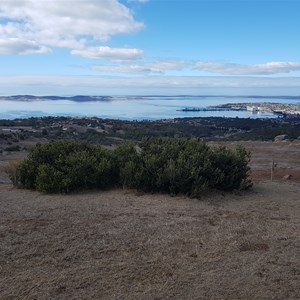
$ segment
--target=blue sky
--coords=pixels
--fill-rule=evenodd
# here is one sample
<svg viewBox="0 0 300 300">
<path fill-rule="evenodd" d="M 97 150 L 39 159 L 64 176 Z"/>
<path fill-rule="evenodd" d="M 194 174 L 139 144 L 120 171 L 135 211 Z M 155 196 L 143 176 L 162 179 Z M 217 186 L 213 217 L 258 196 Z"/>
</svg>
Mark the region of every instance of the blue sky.
<svg viewBox="0 0 300 300">
<path fill-rule="evenodd" d="M 299 16 L 300 0 L 130 0 L 0 0 L 0 90 L 2 95 L 13 94 L 61 94 L 65 95 L 84 94 L 136 95 L 141 94 L 178 94 L 279 95 L 300 95 L 300 40 L 299 36 L 300 20 Z"/>
</svg>

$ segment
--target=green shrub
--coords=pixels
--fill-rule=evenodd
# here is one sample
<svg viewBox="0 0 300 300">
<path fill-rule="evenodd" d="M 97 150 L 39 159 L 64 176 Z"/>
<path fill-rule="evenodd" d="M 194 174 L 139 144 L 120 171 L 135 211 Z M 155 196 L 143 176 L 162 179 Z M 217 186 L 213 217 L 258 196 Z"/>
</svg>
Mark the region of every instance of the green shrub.
<svg viewBox="0 0 300 300">
<path fill-rule="evenodd" d="M 69 174 L 64 174 L 63 172 L 52 166 L 48 164 L 40 164 L 37 171 L 37 174 L 35 182 L 35 188 L 40 191 L 43 192 L 49 193 L 62 192 L 67 192 L 71 191 L 71 180 L 66 177 Z"/>
<path fill-rule="evenodd" d="M 203 190 L 212 189 L 230 190 L 250 187 L 251 183 L 248 179 L 250 154 L 243 148 L 238 148 L 235 150 L 230 150 L 223 147 L 214 149 L 210 148 L 203 142 L 198 139 L 192 138 L 150 138 L 143 140 L 140 144 L 140 155 L 136 150 L 133 145 L 126 145 L 118 150 L 122 155 L 122 159 L 119 163 L 118 167 L 120 171 L 120 181 L 126 186 L 152 192 L 166 192 L 172 194 L 182 193 L 191 196 L 199 196 Z"/>
<path fill-rule="evenodd" d="M 70 192 L 75 190 L 97 188 L 107 188 L 114 180 L 115 172 L 111 163 L 111 155 L 109 151 L 86 143 L 80 142 L 61 141 L 59 142 L 51 142 L 47 144 L 37 145 L 30 150 L 28 158 L 22 162 L 19 168 L 20 178 L 20 183 L 26 188 L 39 190 L 39 191 L 51 193 L 56 192 Z"/>
<path fill-rule="evenodd" d="M 209 183 L 212 187 L 219 189 L 226 190 L 231 190 L 241 188 L 239 187 L 244 186 L 248 179 L 247 180 L 249 170 L 248 163 L 250 159 L 250 154 L 243 147 L 239 147 L 234 151 L 222 147 L 217 149 L 214 149 L 211 155 L 212 173 L 211 179 Z"/>
<path fill-rule="evenodd" d="M 250 153 L 240 147 L 235 150 L 229 150 L 224 147 L 218 148 L 211 148 L 206 144 L 198 139 L 192 138 L 149 138 L 143 140 L 138 146 L 128 142 L 114 150 L 108 150 L 87 143 L 66 141 L 54 142 L 36 146 L 31 149 L 27 159 L 18 166 L 18 179 L 23 187 L 50 193 L 59 192 L 70 192 L 75 190 L 97 188 L 103 189 L 111 186 L 118 185 L 150 192 L 166 192 L 172 194 L 180 193 L 195 197 L 199 196 L 204 190 L 211 189 L 230 190 L 251 187 L 251 182 L 248 178 Z"/>
</svg>

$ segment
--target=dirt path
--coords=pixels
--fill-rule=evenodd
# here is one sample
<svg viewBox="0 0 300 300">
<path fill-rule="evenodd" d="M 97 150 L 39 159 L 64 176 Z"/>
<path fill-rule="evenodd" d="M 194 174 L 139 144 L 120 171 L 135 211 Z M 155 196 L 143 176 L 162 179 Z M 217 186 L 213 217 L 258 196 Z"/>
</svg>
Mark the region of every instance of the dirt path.
<svg viewBox="0 0 300 300">
<path fill-rule="evenodd" d="M 239 194 L 217 194 L 204 197 L 201 201 L 177 197 L 172 198 L 164 195 L 138 195 L 133 192 L 118 190 L 106 192 L 92 192 L 73 195 L 44 195 L 34 192 L 15 189 L 10 185 L 0 183 L 0 299 L 177 299 L 300 299 L 300 187 L 298 183 L 266 183 L 256 184 L 252 191 Z"/>
</svg>

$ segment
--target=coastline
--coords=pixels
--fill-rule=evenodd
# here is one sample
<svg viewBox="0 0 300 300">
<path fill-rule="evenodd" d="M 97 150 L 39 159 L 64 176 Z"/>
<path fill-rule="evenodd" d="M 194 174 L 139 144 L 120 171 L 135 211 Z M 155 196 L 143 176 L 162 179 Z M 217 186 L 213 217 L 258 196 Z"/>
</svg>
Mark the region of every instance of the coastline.
<svg viewBox="0 0 300 300">
<path fill-rule="evenodd" d="M 214 106 L 210 107 L 213 109 L 234 109 L 232 110 L 240 109 L 247 110 L 258 113 L 263 112 L 267 112 L 276 114 L 289 115 L 300 115 L 300 104 L 274 103 L 262 102 L 258 102 L 260 103 L 231 103 Z"/>
<path fill-rule="evenodd" d="M 228 98 L 223 97 L 195 96 L 119 96 L 73 96 L 69 97 L 61 96 L 45 96 L 18 95 L 14 96 L 0 96 L 0 119 L 8 119 L 55 116 L 76 117 L 94 117 L 125 120 L 156 120 L 180 118 L 193 117 L 228 117 L 251 118 L 274 118 L 285 115 L 296 115 L 300 113 L 300 105 L 297 97 L 293 97 L 293 99 L 275 98 L 271 101 L 263 101 L 257 102 L 257 98 L 250 99 L 245 96 Z M 258 107 L 261 109 L 248 110 L 246 106 Z"/>
</svg>

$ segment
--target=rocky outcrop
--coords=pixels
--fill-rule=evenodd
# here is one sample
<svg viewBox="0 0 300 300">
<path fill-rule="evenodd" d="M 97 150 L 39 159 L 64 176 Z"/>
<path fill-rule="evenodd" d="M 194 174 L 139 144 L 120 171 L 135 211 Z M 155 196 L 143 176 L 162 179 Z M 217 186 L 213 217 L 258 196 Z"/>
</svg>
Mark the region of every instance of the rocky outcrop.
<svg viewBox="0 0 300 300">
<path fill-rule="evenodd" d="M 274 141 L 281 141 L 288 140 L 288 136 L 284 134 L 285 135 L 279 135 L 274 138 Z"/>
</svg>

